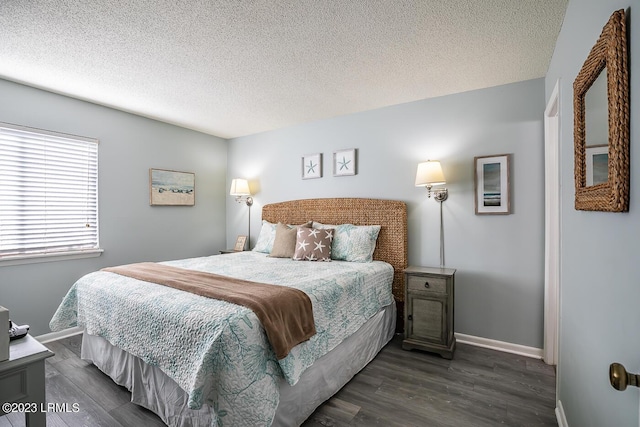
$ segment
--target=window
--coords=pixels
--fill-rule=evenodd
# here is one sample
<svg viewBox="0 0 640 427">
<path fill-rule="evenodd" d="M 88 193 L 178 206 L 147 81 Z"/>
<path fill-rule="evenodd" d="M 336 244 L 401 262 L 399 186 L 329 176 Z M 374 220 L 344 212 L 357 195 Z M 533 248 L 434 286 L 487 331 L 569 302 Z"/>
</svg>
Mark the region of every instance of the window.
<svg viewBox="0 0 640 427">
<path fill-rule="evenodd" d="M 97 256 L 99 251 L 97 180 L 98 162 L 98 140 L 0 123 L 0 261 L 69 255 Z"/>
</svg>

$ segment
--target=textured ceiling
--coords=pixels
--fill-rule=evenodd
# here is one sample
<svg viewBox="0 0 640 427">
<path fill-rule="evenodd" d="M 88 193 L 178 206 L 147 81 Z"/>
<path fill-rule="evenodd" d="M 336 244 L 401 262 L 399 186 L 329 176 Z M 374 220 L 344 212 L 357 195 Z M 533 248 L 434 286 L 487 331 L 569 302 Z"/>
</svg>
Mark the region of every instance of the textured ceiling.
<svg viewBox="0 0 640 427">
<path fill-rule="evenodd" d="M 305 122 L 417 100 L 542 77 L 546 73 L 569 0 L 183 0 L 0 0 L 0 77 L 226 138 L 252 134 Z"/>
</svg>

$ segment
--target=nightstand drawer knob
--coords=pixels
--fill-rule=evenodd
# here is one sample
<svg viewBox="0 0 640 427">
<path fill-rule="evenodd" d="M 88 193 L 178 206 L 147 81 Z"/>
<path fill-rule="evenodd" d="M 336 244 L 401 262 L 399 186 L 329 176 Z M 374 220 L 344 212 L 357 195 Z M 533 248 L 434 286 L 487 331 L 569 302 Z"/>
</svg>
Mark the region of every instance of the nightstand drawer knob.
<svg viewBox="0 0 640 427">
<path fill-rule="evenodd" d="M 412 321 L 413 319 L 411 314 L 409 315 L 407 316 L 409 317 L 407 317 L 409 321 Z"/>
<path fill-rule="evenodd" d="M 424 287 L 428 289 L 430 288 L 430 285 L 428 281 L 427 280 L 424 284 Z"/>
</svg>

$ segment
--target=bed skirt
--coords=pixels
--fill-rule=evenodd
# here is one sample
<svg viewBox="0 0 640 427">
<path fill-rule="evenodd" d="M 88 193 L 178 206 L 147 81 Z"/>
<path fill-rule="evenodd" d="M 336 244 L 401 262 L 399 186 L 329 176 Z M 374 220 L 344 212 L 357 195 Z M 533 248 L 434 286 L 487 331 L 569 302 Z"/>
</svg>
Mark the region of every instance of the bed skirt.
<svg viewBox="0 0 640 427">
<path fill-rule="evenodd" d="M 295 386 L 289 386 L 283 378 L 279 386 L 280 400 L 272 426 L 298 426 L 312 414 L 316 408 L 338 391 L 358 372 L 368 364 L 393 336 L 396 322 L 396 307 L 394 302 L 368 320 L 356 333 L 346 339 L 330 352 L 319 359 L 304 372 Z M 85 332 L 83 336 L 81 359 L 90 361 L 117 383 L 131 391 L 131 401 L 154 412 L 169 426 L 184 427 L 208 427 L 212 425 L 211 407 L 205 405 L 199 410 L 188 409 L 188 395 L 175 382 L 156 367 L 148 365 L 138 358 L 112 345 L 101 337 L 89 335 Z"/>
</svg>

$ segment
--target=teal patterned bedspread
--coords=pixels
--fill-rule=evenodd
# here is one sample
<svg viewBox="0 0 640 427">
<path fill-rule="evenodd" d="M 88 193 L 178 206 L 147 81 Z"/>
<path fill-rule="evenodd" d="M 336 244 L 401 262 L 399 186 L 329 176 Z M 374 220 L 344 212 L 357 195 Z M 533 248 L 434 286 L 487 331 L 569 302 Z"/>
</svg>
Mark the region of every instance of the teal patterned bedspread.
<svg viewBox="0 0 640 427">
<path fill-rule="evenodd" d="M 189 408 L 197 409 L 206 403 L 215 410 L 214 425 L 221 426 L 247 425 L 251 426 L 270 425 L 279 402 L 278 383 L 282 377 L 291 385 L 296 383 L 305 369 L 353 333 L 383 307 L 392 303 L 391 285 L 393 277 L 393 267 L 385 262 L 357 263 L 338 261 L 319 263 L 267 257 L 264 253 L 248 252 L 164 262 L 173 266 L 225 275 L 258 282 L 294 287 L 307 293 L 312 302 L 317 333 L 309 340 L 296 346 L 285 359 L 277 359 L 255 314 L 249 308 L 102 271 L 93 272 L 79 279 L 70 289 L 50 322 L 51 330 L 56 331 L 75 326 L 84 327 L 89 334 L 101 336 L 114 345 L 159 368 L 189 394 Z"/>
</svg>

